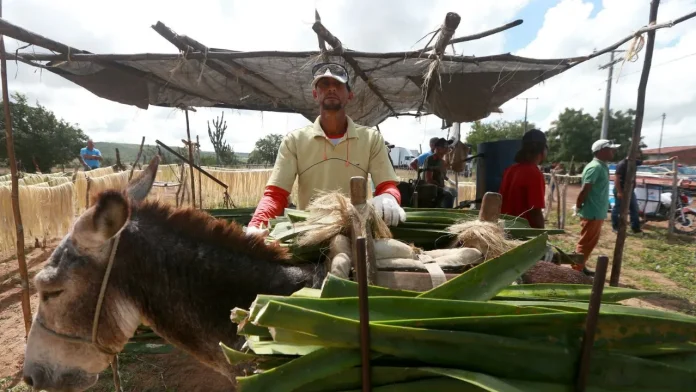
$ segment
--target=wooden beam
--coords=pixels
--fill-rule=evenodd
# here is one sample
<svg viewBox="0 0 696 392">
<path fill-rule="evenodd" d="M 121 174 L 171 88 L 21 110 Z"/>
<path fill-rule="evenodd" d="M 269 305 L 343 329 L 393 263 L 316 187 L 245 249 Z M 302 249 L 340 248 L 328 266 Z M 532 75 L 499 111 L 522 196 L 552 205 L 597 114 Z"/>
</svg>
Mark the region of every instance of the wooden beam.
<svg viewBox="0 0 696 392">
<path fill-rule="evenodd" d="M 134 170 L 136 165 L 140 159 L 142 153 L 145 140 L 145 136 L 143 136 L 141 142 L 136 158 L 132 166 L 131 171 L 130 171 L 128 180 L 130 181 L 133 175 Z"/>
<path fill-rule="evenodd" d="M 193 208 L 197 207 L 196 206 L 195 197 L 195 188 L 194 163 L 193 148 L 191 140 L 188 110 L 184 109 L 185 114 L 186 126 L 187 139 L 188 143 L 187 143 L 189 159 L 190 163 L 189 168 L 190 166 L 191 188 L 191 203 Z"/>
<path fill-rule="evenodd" d="M 475 40 L 479 39 L 504 31 L 522 24 L 524 20 L 519 19 L 512 22 L 502 26 L 472 35 L 451 39 L 447 44 L 453 44 Z M 427 52 L 434 49 L 436 47 L 433 46 L 424 48 L 422 51 Z"/>
<path fill-rule="evenodd" d="M 442 55 L 440 60 L 445 61 L 477 64 L 485 62 L 498 61 L 515 61 L 520 63 L 562 66 L 574 66 L 615 49 L 637 36 L 648 31 L 672 27 L 687 20 L 696 17 L 696 11 L 669 22 L 643 28 L 606 48 L 588 55 L 575 57 L 542 59 L 537 59 L 512 55 L 508 53 L 486 56 Z M 67 46 L 29 32 L 0 18 L 0 32 L 10 37 L 61 53 L 57 54 L 47 54 L 23 52 L 17 56 L 13 53 L 6 53 L 7 59 L 22 61 L 28 63 L 32 61 L 68 61 L 67 50 L 62 52 L 46 45 L 47 40 L 67 49 Z M 248 51 L 240 52 L 239 51 L 211 51 L 207 53 L 197 51 L 184 54 L 185 59 L 215 59 L 226 60 L 271 57 L 298 58 L 309 58 L 321 55 L 320 51 L 299 51 L 295 52 L 279 51 Z M 93 54 L 85 51 L 71 50 L 70 61 L 133 61 L 156 60 L 181 60 L 182 54 L 166 53 L 103 54 Z M 422 50 L 378 53 L 346 50 L 346 54 L 352 57 L 388 59 L 406 59 L 419 57 L 426 59 L 433 59 L 437 57 L 433 54 L 423 55 Z M 326 54 L 341 56 L 340 52 L 334 49 Z M 29 64 L 39 68 L 39 64 L 31 63 Z"/>
<path fill-rule="evenodd" d="M 2 88 L 2 93 L 5 122 L 6 146 L 11 175 L 11 201 L 15 226 L 17 260 L 21 283 L 21 303 L 25 328 L 25 341 L 31 328 L 32 318 L 30 299 L 28 273 L 24 250 L 25 249 L 23 224 L 20 210 L 19 189 L 16 158 L 15 154 L 13 137 L 12 120 L 8 88 L 7 73 L 7 65 L 5 51 L 4 34 L 0 33 L 0 69 Z M 0 1 L 0 18 L 2 15 L 2 4 Z"/>
<path fill-rule="evenodd" d="M 457 14 L 452 12 L 448 12 L 440 29 L 436 42 L 433 47 L 435 57 L 434 61 L 439 62 L 444 54 L 445 49 L 452 37 L 462 18 Z M 429 76 L 426 80 L 431 79 L 417 111 L 419 113 L 423 110 L 425 103 L 436 83 L 434 83 L 434 79 L 439 72 L 438 68 L 431 69 Z"/>
<path fill-rule="evenodd" d="M 315 22 L 312 28 L 313 28 L 318 37 L 322 38 L 331 45 L 334 51 L 338 52 L 353 69 L 356 74 L 365 82 L 375 95 L 377 95 L 379 98 L 390 111 L 392 116 L 398 117 L 397 113 L 391 105 L 368 76 L 361 68 L 350 52 L 344 51 L 341 41 L 333 35 L 319 22 Z"/>
<path fill-rule="evenodd" d="M 636 160 L 641 142 L 641 134 L 645 105 L 646 92 L 652 60 L 655 40 L 655 29 L 648 30 L 644 56 L 644 63 L 639 84 L 636 107 L 634 124 L 624 187 L 624 195 L 627 195 L 620 207 L 619 226 L 614 250 L 611 275 L 610 281 L 610 285 L 616 287 L 619 283 L 623 254 L 626 236 L 626 219 L 628 214 L 630 197 L 633 193 L 633 183 L 635 179 L 636 171 Z M 659 4 L 659 0 L 652 0 L 651 3 L 649 19 L 649 25 L 654 25 L 656 22 Z"/>
<path fill-rule="evenodd" d="M 245 67 L 230 60 L 220 63 L 218 59 L 213 59 L 209 58 L 205 65 L 224 76 L 234 80 L 240 84 L 250 89 L 253 93 L 267 98 L 274 106 L 278 106 L 280 97 L 277 97 L 247 82 L 244 78 L 250 78 L 269 86 L 275 90 L 276 95 L 280 95 L 286 98 L 292 96 L 268 80 Z M 151 27 L 160 35 L 179 49 L 184 54 L 191 52 L 200 52 L 210 54 L 208 47 L 193 38 L 183 35 L 179 35 L 160 21 Z M 230 67 L 232 72 L 228 71 L 222 64 Z M 281 105 L 287 107 L 287 105 L 283 104 Z"/>
<path fill-rule="evenodd" d="M 321 36 L 317 35 L 318 43 L 318 45 L 324 61 L 327 61 L 328 57 L 326 54 L 327 50 L 325 41 Z M 321 23 L 321 18 L 317 10 L 315 8 L 315 22 L 317 23 Z"/>
<path fill-rule="evenodd" d="M 58 56 L 63 56 L 63 59 L 47 60 L 48 61 L 80 61 L 73 59 L 73 55 L 82 56 L 100 56 L 87 51 L 77 49 L 48 38 L 42 36 L 8 22 L 4 19 L 0 18 L 0 33 L 29 44 L 39 46 L 60 53 Z M 96 58 L 92 61 L 101 66 L 119 70 L 126 73 L 148 80 L 167 88 L 192 96 L 212 102 L 217 101 L 208 97 L 204 97 L 172 84 L 171 81 L 166 81 L 155 75 L 116 62 L 117 58 L 110 59 L 107 57 L 100 59 Z M 32 61 L 32 59 L 28 59 L 21 55 L 15 56 L 11 54 L 6 54 L 7 58 L 17 59 L 21 59 L 26 62 Z M 120 61 L 128 61 L 126 58 Z M 50 64 L 46 67 L 50 68 L 52 64 Z M 1 51 L 5 54 L 5 49 Z"/>
</svg>

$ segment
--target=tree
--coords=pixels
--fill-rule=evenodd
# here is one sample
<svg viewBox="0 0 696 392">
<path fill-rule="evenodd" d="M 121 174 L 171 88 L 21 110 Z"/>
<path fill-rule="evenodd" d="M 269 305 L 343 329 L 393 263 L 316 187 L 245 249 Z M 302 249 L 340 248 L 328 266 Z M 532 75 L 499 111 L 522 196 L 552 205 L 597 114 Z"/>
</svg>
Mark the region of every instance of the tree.
<svg viewBox="0 0 696 392">
<path fill-rule="evenodd" d="M 592 143 L 598 139 L 600 134 L 600 128 L 595 118 L 588 113 L 584 113 L 582 109 L 578 110 L 567 108 L 559 115 L 558 119 L 553 121 L 547 135 L 549 147 L 549 161 L 569 161 L 574 157 L 574 162 L 588 162 L 592 160 L 593 156 L 591 150 Z"/>
<path fill-rule="evenodd" d="M 617 150 L 615 156 L 615 160 L 620 160 L 627 156 L 630 148 L 633 129 L 635 121 L 635 110 L 629 108 L 625 113 L 620 110 L 614 113 L 610 112 L 607 137 L 616 143 L 621 145 Z M 600 128 L 603 114 L 603 109 L 601 109 L 595 118 Z M 643 141 L 644 137 L 641 135 L 641 146 L 645 147 Z"/>
<path fill-rule="evenodd" d="M 77 157 L 81 148 L 85 146 L 88 138 L 76 123 L 75 127 L 62 119 L 58 120 L 52 112 L 39 104 L 35 107 L 28 105 L 26 96 L 15 92 L 12 97 L 15 102 L 10 102 L 16 159 L 21 160 L 25 169 L 31 172 L 35 171 L 31 158 L 36 157 L 41 172 L 49 172 L 51 168 L 57 165 L 68 163 Z M 0 148 L 0 159 L 7 160 L 7 148 Z M 5 133 L 3 131 L 0 135 L 0 145 L 5 145 L 6 141 Z M 5 116 L 0 116 L 0 127 L 4 129 Z"/>
<path fill-rule="evenodd" d="M 224 135 L 227 128 L 226 120 L 224 122 L 224 112 L 222 112 L 221 118 L 216 117 L 216 120 L 213 120 L 213 124 L 215 131 L 211 131 L 210 121 L 208 121 L 208 133 L 216 155 L 216 161 L 217 165 L 231 165 L 237 163 L 237 159 L 232 148 L 224 139 Z"/>
<path fill-rule="evenodd" d="M 477 147 L 480 143 L 502 140 L 521 139 L 524 132 L 524 121 L 519 120 L 510 122 L 509 121 L 498 120 L 490 123 L 483 123 L 480 121 L 476 121 L 472 124 L 470 133 L 467 136 L 466 142 L 472 145 L 473 153 L 476 153 Z M 536 126 L 532 123 L 527 123 L 527 129 L 531 129 Z"/>
<path fill-rule="evenodd" d="M 549 160 L 570 162 L 574 157 L 574 162 L 589 162 L 594 158 L 590 146 L 600 138 L 603 109 L 599 110 L 597 115 L 593 117 L 589 113 L 585 113 L 581 110 L 566 108 L 559 116 L 557 120 L 553 121 L 547 135 L 549 142 Z M 626 156 L 630 147 L 630 142 L 635 120 L 635 112 L 632 108 L 625 112 L 621 111 L 616 111 L 609 116 L 608 133 L 607 138 L 621 145 L 615 155 L 615 160 L 619 160 Z"/>
<path fill-rule="evenodd" d="M 277 134 L 270 134 L 256 141 L 254 150 L 249 154 L 248 163 L 253 164 L 274 164 L 281 143 L 283 139 L 283 135 Z"/>
</svg>

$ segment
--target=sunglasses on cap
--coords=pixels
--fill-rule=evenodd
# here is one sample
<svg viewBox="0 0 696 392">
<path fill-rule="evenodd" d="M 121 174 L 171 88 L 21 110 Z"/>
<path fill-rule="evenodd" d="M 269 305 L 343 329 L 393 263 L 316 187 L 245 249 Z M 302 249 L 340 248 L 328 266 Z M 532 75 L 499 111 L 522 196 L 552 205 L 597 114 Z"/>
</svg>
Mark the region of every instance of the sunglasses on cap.
<svg viewBox="0 0 696 392">
<path fill-rule="evenodd" d="M 314 87 L 319 79 L 323 77 L 330 77 L 344 84 L 348 84 L 349 79 L 349 75 L 346 68 L 339 64 L 335 63 L 320 63 L 313 66 L 312 71 L 313 79 L 312 83 L 312 87 Z"/>
</svg>

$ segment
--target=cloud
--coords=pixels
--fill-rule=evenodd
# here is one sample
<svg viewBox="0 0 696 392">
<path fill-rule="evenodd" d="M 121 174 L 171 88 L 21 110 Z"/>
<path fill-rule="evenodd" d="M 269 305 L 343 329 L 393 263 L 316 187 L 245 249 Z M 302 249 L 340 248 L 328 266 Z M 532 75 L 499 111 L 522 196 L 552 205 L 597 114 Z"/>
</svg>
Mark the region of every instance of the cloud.
<svg viewBox="0 0 696 392">
<path fill-rule="evenodd" d="M 667 114 L 664 131 L 663 146 L 691 144 L 696 143 L 694 128 L 696 124 L 696 75 L 693 71 L 696 67 L 696 31 L 693 27 L 696 21 L 690 20 L 672 28 L 658 30 L 647 92 L 642 134 L 650 147 L 658 147 L 662 112 Z M 602 9 L 592 18 L 593 4 L 579 0 L 565 0 L 546 11 L 544 23 L 534 40 L 516 54 L 524 56 L 552 58 L 588 54 L 594 50 L 603 48 L 648 24 L 649 2 L 637 2 L 629 0 L 604 0 Z M 610 60 L 608 54 L 582 64 L 527 91 L 522 95 L 540 98 L 530 102 L 529 119 L 546 130 L 565 107 L 581 108 L 594 115 L 603 107 L 606 89 L 607 71 L 597 69 Z M 624 110 L 636 107 L 637 91 L 646 51 L 643 47 L 636 61 L 615 65 L 611 95 L 611 111 Z M 662 4 L 658 12 L 658 23 L 667 22 L 694 10 L 696 1 L 671 0 Z M 523 116 L 524 107 L 521 101 L 510 101 L 503 106 L 505 114 L 499 117 L 511 119 Z M 620 48 L 627 50 L 629 43 Z"/>
<path fill-rule="evenodd" d="M 604 0 L 602 9 L 595 13 L 591 3 L 578 0 L 565 0 L 546 10 L 530 0 L 464 2 L 452 0 L 434 2 L 349 0 L 255 1 L 198 0 L 194 3 L 181 0 L 159 1 L 125 0 L 107 3 L 82 0 L 24 0 L 5 3 L 4 14 L 7 20 L 57 41 L 96 53 L 176 52 L 175 48 L 150 27 L 160 20 L 178 33 L 189 35 L 211 47 L 241 50 L 314 50 L 317 46 L 316 34 L 311 30 L 316 6 L 325 24 L 349 49 L 371 51 L 397 51 L 421 48 L 429 38 L 417 43 L 419 39 L 439 26 L 448 11 L 455 11 L 463 17 L 455 36 L 479 32 L 510 22 L 524 7 L 539 7 L 538 12 L 545 12 L 544 24 L 532 41 L 516 54 L 547 58 L 586 54 L 626 35 L 647 22 L 647 2 Z M 186 134 L 184 114 L 180 110 L 154 107 L 143 110 L 99 98 L 54 74 L 21 64 L 8 62 L 9 89 L 27 94 L 31 102 L 39 102 L 69 122 L 78 123 L 94 140 L 138 143 L 144 134 L 148 144 L 157 139 L 177 146 Z M 654 144 L 662 112 L 666 112 L 665 144 L 695 142 L 687 132 L 696 126 L 696 78 L 686 71 L 696 66 L 696 55 L 665 65 L 657 64 L 686 55 L 696 47 L 696 32 L 691 21 L 682 25 L 660 31 L 648 93 L 644 130 L 649 144 Z M 608 60 L 607 55 L 553 78 L 523 94 L 540 100 L 529 101 L 529 119 L 546 128 L 565 106 L 583 108 L 593 114 L 603 105 L 605 72 L 596 68 Z M 289 114 L 224 110 L 228 126 L 227 140 L 236 151 L 249 152 L 257 139 L 271 133 L 283 134 L 309 123 L 302 116 Z M 417 150 L 419 143 L 426 147 L 429 137 L 446 135 L 446 130 L 440 130 L 441 120 L 433 116 L 418 118 L 387 119 L 380 127 L 386 139 L 400 146 Z M 635 97 L 643 53 L 637 62 L 624 65 L 619 83 L 613 85 L 612 108 L 616 110 L 635 106 Z M 507 38 L 515 29 L 480 40 L 454 45 L 457 53 L 484 55 L 504 52 Z M 212 150 L 207 135 L 207 122 L 222 114 L 221 109 L 198 108 L 190 117 L 192 136 L 199 135 L 204 149 Z M 669 20 L 694 9 L 694 1 L 669 0 L 660 7 L 659 21 Z M 504 114 L 491 116 L 486 120 L 523 118 L 525 102 L 514 99 L 503 106 Z M 7 39 L 7 51 L 15 51 L 20 43 Z M 463 133 L 470 127 L 462 124 Z"/>
</svg>

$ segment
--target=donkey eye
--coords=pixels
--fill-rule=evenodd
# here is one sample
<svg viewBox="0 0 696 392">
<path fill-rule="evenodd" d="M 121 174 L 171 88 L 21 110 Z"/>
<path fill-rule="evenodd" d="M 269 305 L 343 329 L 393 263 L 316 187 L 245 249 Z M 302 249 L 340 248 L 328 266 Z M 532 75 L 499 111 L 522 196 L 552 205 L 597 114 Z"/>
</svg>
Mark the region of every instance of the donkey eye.
<svg viewBox="0 0 696 392">
<path fill-rule="evenodd" d="M 64 290 L 56 290 L 58 291 L 47 292 L 43 292 L 41 295 L 42 301 L 47 301 L 52 298 L 54 298 L 60 295 L 63 291 Z"/>
</svg>

